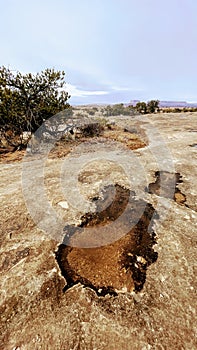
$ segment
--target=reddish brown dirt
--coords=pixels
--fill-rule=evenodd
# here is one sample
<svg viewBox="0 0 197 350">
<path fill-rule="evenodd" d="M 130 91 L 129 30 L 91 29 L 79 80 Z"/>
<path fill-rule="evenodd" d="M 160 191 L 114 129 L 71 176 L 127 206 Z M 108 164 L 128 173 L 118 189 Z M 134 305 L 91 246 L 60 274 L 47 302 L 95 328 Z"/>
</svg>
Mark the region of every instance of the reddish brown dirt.
<svg viewBox="0 0 197 350">
<path fill-rule="evenodd" d="M 112 130 L 112 127 L 110 130 L 106 127 L 101 134 L 102 140 L 104 141 L 110 140 L 117 141 L 125 145 L 128 149 L 134 150 L 146 146 L 144 139 L 144 135 L 141 136 L 137 134 L 128 131 L 124 131 L 121 127 L 114 126 Z M 85 136 L 81 135 L 76 138 L 76 140 L 58 141 L 53 148 L 49 154 L 50 159 L 60 158 L 64 157 L 68 155 L 72 149 L 72 147 L 76 146 L 82 142 L 86 142 L 88 138 L 91 138 L 92 141 L 99 139 L 99 136 L 95 137 L 83 137 Z M 22 160 L 25 154 L 26 150 L 19 150 L 13 151 L 13 148 L 0 148 L 0 163 L 8 163 Z"/>
<path fill-rule="evenodd" d="M 144 147 L 146 146 L 145 139 L 145 135 L 141 135 L 137 134 L 130 132 L 127 130 L 126 129 L 124 130 L 121 128 L 116 126 L 108 130 L 107 127 L 104 131 L 104 136 L 105 138 L 123 143 L 128 148 L 132 150 L 133 150 Z"/>
<path fill-rule="evenodd" d="M 130 194 L 129 190 L 118 185 L 115 185 L 116 193 L 113 201 L 107 208 L 102 210 L 102 207 L 109 201 L 111 201 L 112 186 L 107 187 L 107 194 L 104 199 L 97 204 L 97 212 L 93 214 L 89 213 L 83 216 L 81 225 L 82 229 L 70 226 L 65 227 L 65 236 L 63 244 L 60 245 L 56 256 L 63 275 L 66 279 L 68 284 L 66 289 L 79 282 L 96 290 L 98 294 L 103 295 L 107 293 L 116 293 L 116 291 L 137 291 L 141 290 L 146 279 L 146 270 L 149 265 L 157 260 L 157 253 L 153 250 L 153 246 L 156 242 L 154 232 L 149 227 L 150 222 L 154 213 L 154 208 L 149 204 L 136 200 L 133 195 L 131 202 L 128 203 Z M 105 236 L 100 238 L 100 247 L 92 248 L 80 248 L 72 247 L 79 243 L 83 247 L 87 244 L 93 244 L 98 237 L 98 227 L 105 226 L 116 220 L 125 210 L 124 217 L 116 225 L 115 229 L 119 234 L 123 233 L 122 237 L 111 244 L 104 245 Z M 135 226 L 131 229 L 131 221 L 137 221 L 137 217 L 142 206 L 146 206 L 143 214 Z M 108 231 L 106 234 L 113 237 L 114 233 Z"/>
</svg>

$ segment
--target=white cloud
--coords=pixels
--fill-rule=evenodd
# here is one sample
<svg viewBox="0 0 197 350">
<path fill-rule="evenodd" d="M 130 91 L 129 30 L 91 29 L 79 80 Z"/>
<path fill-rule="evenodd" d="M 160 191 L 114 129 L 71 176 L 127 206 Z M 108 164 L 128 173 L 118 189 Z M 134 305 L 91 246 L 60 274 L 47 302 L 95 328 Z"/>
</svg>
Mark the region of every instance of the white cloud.
<svg viewBox="0 0 197 350">
<path fill-rule="evenodd" d="M 100 91 L 98 90 L 94 91 L 90 91 L 84 90 L 77 88 L 77 86 L 67 83 L 66 86 L 66 90 L 71 96 L 72 97 L 82 97 L 91 96 L 106 95 L 110 92 L 107 91 Z"/>
<path fill-rule="evenodd" d="M 118 91 L 130 91 L 131 89 L 130 88 L 115 86 L 110 87 L 113 89 L 111 90 Z"/>
</svg>

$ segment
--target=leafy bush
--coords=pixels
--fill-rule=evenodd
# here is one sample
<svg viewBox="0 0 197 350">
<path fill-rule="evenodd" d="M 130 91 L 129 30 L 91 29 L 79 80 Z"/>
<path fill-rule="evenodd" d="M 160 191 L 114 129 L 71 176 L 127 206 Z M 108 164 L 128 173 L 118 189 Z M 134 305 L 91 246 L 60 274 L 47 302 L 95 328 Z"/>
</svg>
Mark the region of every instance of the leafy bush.
<svg viewBox="0 0 197 350">
<path fill-rule="evenodd" d="M 141 114 L 154 113 L 159 111 L 159 101 L 157 100 L 153 100 L 149 101 L 147 103 L 143 102 L 138 102 L 136 105 L 135 109 Z"/>
<path fill-rule="evenodd" d="M 152 100 L 148 102 L 147 105 L 147 113 L 154 113 L 159 111 L 159 100 Z"/>
<path fill-rule="evenodd" d="M 93 123 L 87 124 L 80 128 L 81 132 L 82 132 L 83 136 L 88 137 L 100 136 L 102 133 L 104 129 L 103 125 L 101 123 L 97 122 Z"/>
<path fill-rule="evenodd" d="M 95 115 L 95 110 L 91 109 L 85 109 L 86 112 L 90 115 Z"/>
<path fill-rule="evenodd" d="M 121 104 L 109 105 L 102 110 L 104 116 L 112 116 L 125 115 L 129 115 L 134 114 L 134 107 L 132 106 L 125 107 L 123 103 L 119 103 Z"/>
<path fill-rule="evenodd" d="M 19 72 L 13 74 L 11 70 L 3 66 L 0 69 L 0 132 L 7 141 L 7 143 L 17 147 L 19 144 L 19 136 L 25 131 L 33 132 L 37 130 L 43 122 L 45 120 L 65 109 L 69 107 L 67 101 L 69 97 L 67 92 L 63 90 L 65 83 L 64 79 L 65 75 L 64 71 L 54 71 L 54 69 L 47 69 L 34 75 L 30 73 L 28 74 L 23 74 Z M 71 108 L 68 113 L 72 114 Z"/>
<path fill-rule="evenodd" d="M 147 106 L 145 102 L 138 102 L 136 105 L 135 109 L 141 114 L 146 114 L 147 112 Z"/>
</svg>

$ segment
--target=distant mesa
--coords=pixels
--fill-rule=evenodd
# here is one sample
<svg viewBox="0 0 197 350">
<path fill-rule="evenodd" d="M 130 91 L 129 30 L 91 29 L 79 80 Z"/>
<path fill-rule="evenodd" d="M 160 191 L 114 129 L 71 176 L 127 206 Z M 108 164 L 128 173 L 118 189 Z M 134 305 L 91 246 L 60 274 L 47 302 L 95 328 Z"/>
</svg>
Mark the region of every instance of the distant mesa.
<svg viewBox="0 0 197 350">
<path fill-rule="evenodd" d="M 197 102 L 195 103 L 189 103 L 185 101 L 160 101 L 159 106 L 162 107 L 183 107 L 181 108 L 188 107 L 197 107 Z M 136 106 L 137 103 L 142 101 L 138 100 L 131 100 L 130 103 L 131 105 Z"/>
</svg>

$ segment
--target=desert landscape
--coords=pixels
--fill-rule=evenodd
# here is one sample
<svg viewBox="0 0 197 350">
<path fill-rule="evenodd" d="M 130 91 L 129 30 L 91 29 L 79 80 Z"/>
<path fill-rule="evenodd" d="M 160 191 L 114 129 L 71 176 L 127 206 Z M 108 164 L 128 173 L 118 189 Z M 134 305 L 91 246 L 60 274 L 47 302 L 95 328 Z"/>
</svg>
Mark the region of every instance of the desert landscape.
<svg viewBox="0 0 197 350">
<path fill-rule="evenodd" d="M 196 300 L 197 169 L 197 112 L 120 115 L 104 116 L 101 106 L 93 107 L 75 107 L 72 119 L 67 118 L 69 128 L 65 138 L 55 139 L 47 150 L 35 138 L 26 149 L 1 154 L 0 167 L 1 217 L 0 296 L 0 350 L 58 349 L 105 350 L 119 349 L 124 350 L 178 349 L 193 350 L 197 347 Z"/>
</svg>

